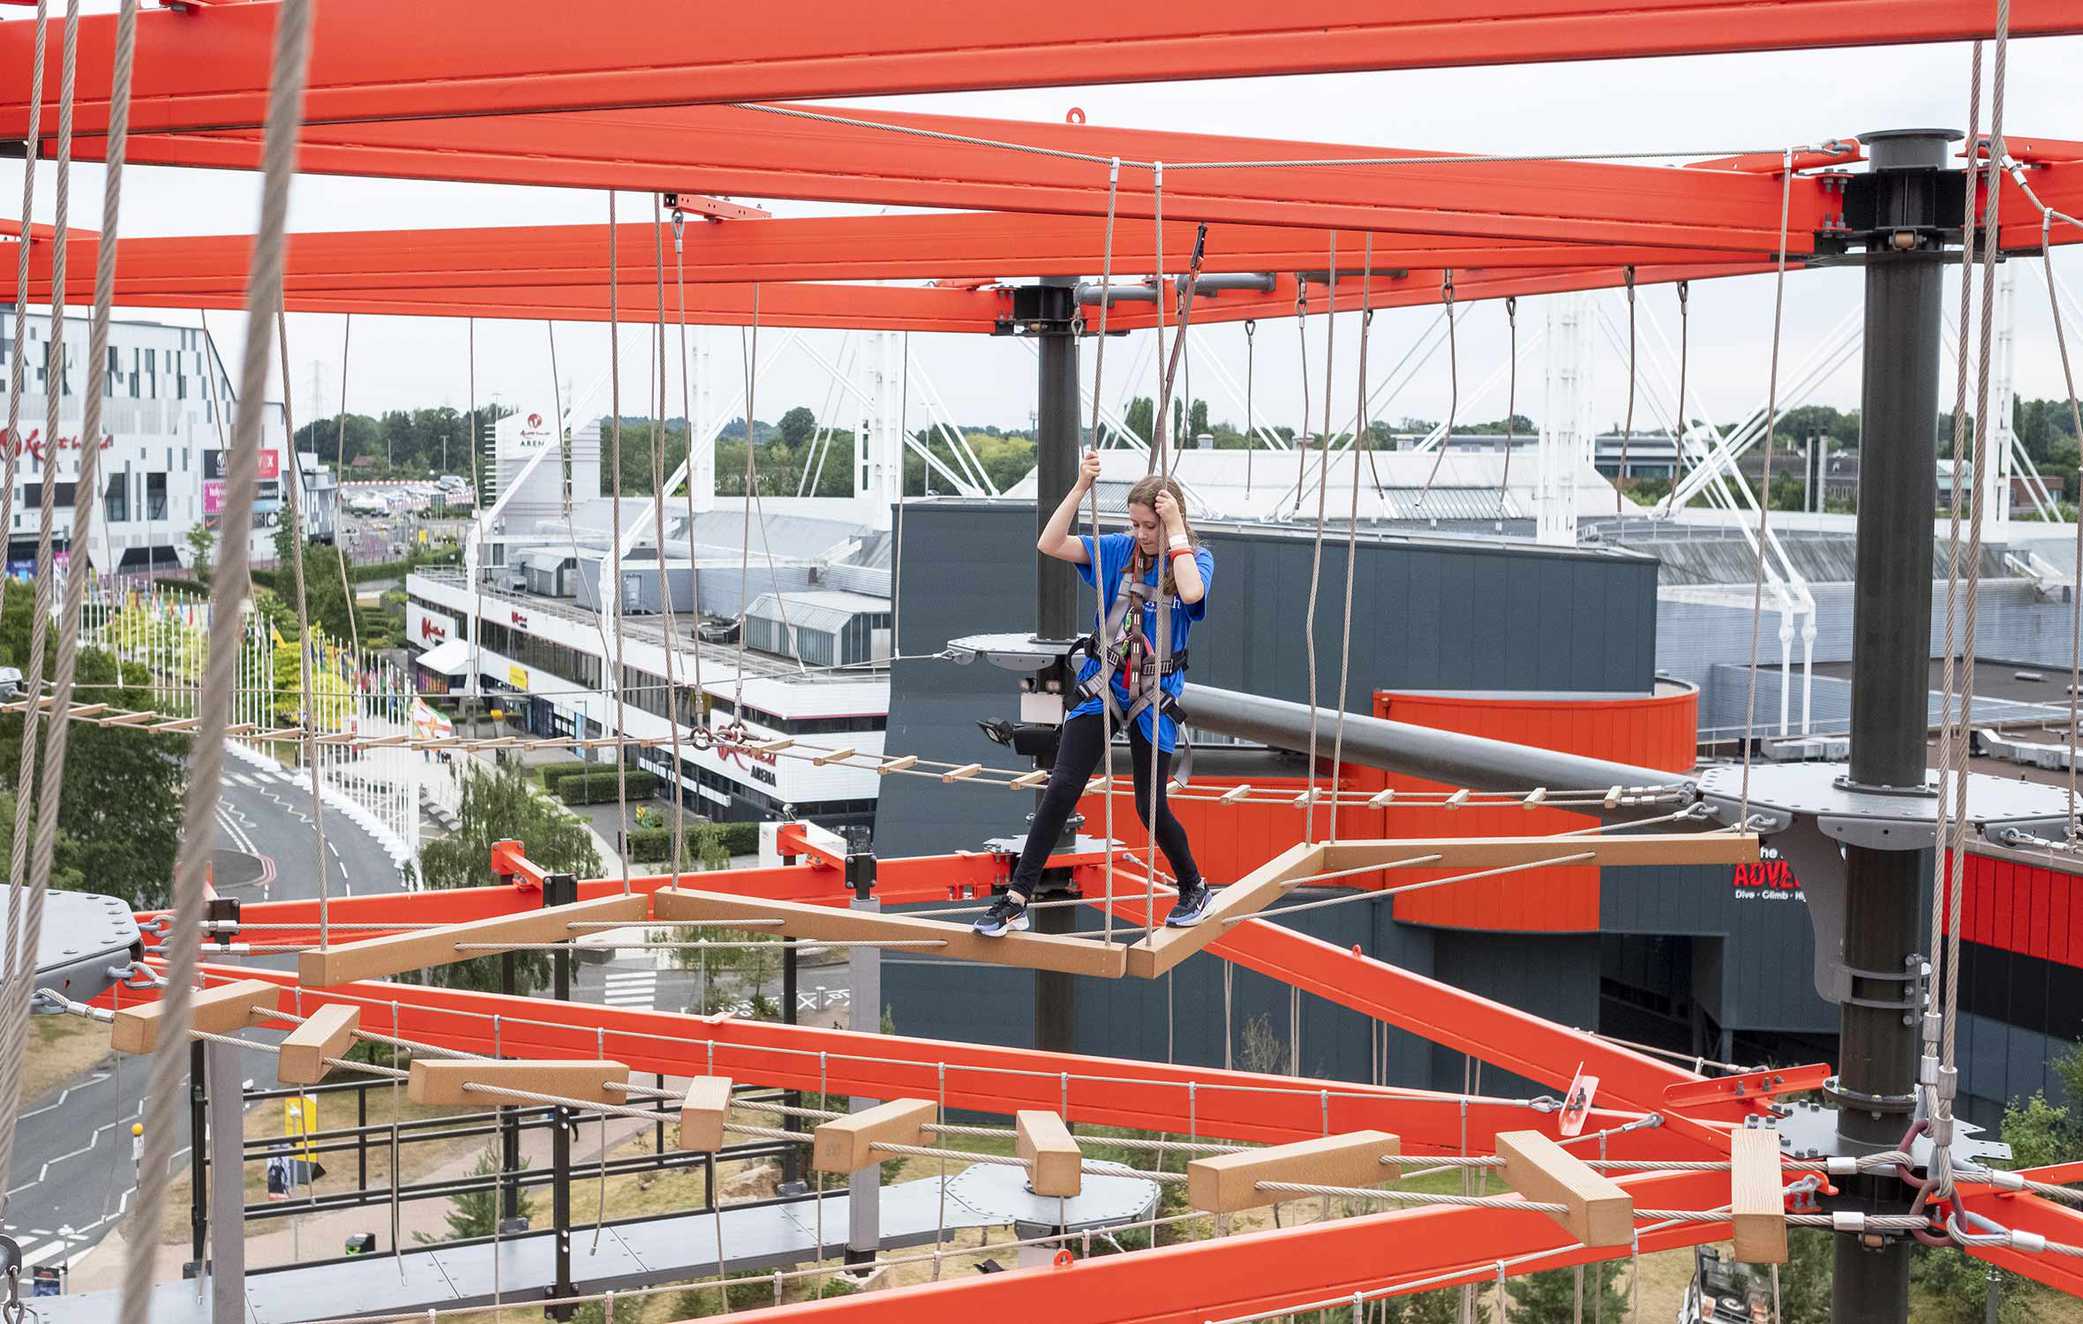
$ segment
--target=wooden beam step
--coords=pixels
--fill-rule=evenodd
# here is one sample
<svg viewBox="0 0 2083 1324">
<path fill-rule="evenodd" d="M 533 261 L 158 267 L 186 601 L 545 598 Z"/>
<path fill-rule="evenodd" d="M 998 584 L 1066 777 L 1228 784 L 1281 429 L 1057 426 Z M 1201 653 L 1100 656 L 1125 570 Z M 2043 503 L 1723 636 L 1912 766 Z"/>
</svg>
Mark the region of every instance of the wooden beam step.
<svg viewBox="0 0 2083 1324">
<path fill-rule="evenodd" d="M 626 920 L 637 923 L 648 917 L 648 900 L 639 894 L 609 896 L 558 907 L 543 908 L 300 952 L 298 978 L 305 987 L 329 987 L 360 980 L 378 979 L 421 968 L 445 965 L 494 953 L 486 949 L 459 952 L 457 943 L 536 943 L 561 941 L 581 935 L 568 926 L 577 921 Z"/>
<path fill-rule="evenodd" d="M 1633 1202 L 1628 1193 L 1543 1134 L 1531 1130 L 1496 1133 L 1497 1154 L 1505 1160 L 1504 1172 L 1507 1183 L 1528 1201 L 1566 1205 L 1565 1213 L 1550 1215 L 1584 1245 L 1595 1247 L 1631 1245 L 1633 1234 Z"/>
<path fill-rule="evenodd" d="M 360 1009 L 352 1004 L 334 1003 L 319 1008 L 296 1027 L 280 1042 L 277 1068 L 278 1079 L 285 1084 L 307 1085 L 320 1083 L 331 1069 L 325 1059 L 342 1057 L 351 1045 L 359 1023 Z"/>
<path fill-rule="evenodd" d="M 1150 916 L 1154 926 L 1143 939 L 1128 948 L 1128 974 L 1142 978 L 1156 978 L 1223 935 L 1228 920 L 1244 917 L 1262 910 L 1291 888 L 1290 880 L 1320 871 L 1319 860 L 1324 849 L 1320 843 L 1298 843 L 1235 883 L 1217 889 L 1201 922 L 1190 928 L 1163 927 L 1157 916 Z"/>
<path fill-rule="evenodd" d="M 1372 1186 L 1399 1178 L 1400 1169 L 1381 1160 L 1401 1154 L 1399 1136 L 1379 1131 L 1361 1131 L 1192 1160 L 1188 1167 L 1188 1204 L 1199 1211 L 1229 1213 L 1270 1205 L 1296 1197 L 1257 1189 L 1260 1182 L 1354 1187 Z"/>
<path fill-rule="evenodd" d="M 1760 859 L 1757 834 L 1717 832 L 1622 833 L 1578 837 L 1524 836 L 1358 840 L 1323 843 L 1322 871 L 1333 872 L 1373 865 L 1385 867 L 1420 856 L 1439 856 L 1417 867 L 1442 870 L 1487 868 L 1532 863 L 1561 856 L 1589 853 L 1591 858 L 1577 862 L 1593 867 L 1614 866 L 1751 863 Z"/>
<path fill-rule="evenodd" d="M 1080 1148 L 1060 1116 L 1048 1110 L 1021 1110 L 1016 1113 L 1016 1156 L 1029 1164 L 1028 1185 L 1035 1194 L 1042 1196 L 1077 1197 L 1081 1192 L 1082 1156 Z"/>
<path fill-rule="evenodd" d="M 910 952 L 990 964 L 1049 970 L 1107 978 L 1121 978 L 1127 964 L 1126 947 L 1092 938 L 1024 932 L 991 939 L 976 934 L 970 925 L 902 915 L 860 912 L 851 909 L 667 887 L 653 894 L 654 917 L 661 920 L 778 921 L 783 936 L 816 941 L 934 941 L 944 946 L 906 948 Z"/>
<path fill-rule="evenodd" d="M 724 1148 L 724 1130 L 730 1105 L 732 1082 L 728 1077 L 700 1076 L 691 1080 L 684 1094 L 680 1116 L 679 1148 L 684 1151 L 712 1153 Z"/>
<path fill-rule="evenodd" d="M 279 986 L 260 980 L 241 980 L 194 991 L 191 998 L 191 1029 L 227 1036 L 247 1027 L 254 1007 L 274 1005 Z M 163 999 L 115 1011 L 110 1042 L 114 1051 L 137 1054 L 151 1052 L 156 1045 L 166 1006 Z"/>
<path fill-rule="evenodd" d="M 1740 1128 L 1731 1132 L 1731 1203 L 1735 1259 L 1747 1264 L 1783 1264 L 1789 1258 L 1779 1135 L 1774 1127 Z"/>
<path fill-rule="evenodd" d="M 925 1126 L 935 1120 L 936 1106 L 931 1100 L 899 1099 L 819 1124 L 813 1138 L 813 1169 L 828 1173 L 852 1173 L 882 1161 L 872 1153 L 872 1145 L 879 1143 L 925 1146 L 926 1140 Z"/>
<path fill-rule="evenodd" d="M 627 1083 L 631 1072 L 625 1064 L 604 1060 L 413 1059 L 406 1089 L 411 1103 L 430 1106 L 467 1104 L 487 1108 L 502 1102 L 497 1095 L 466 1089 L 468 1085 L 494 1086 L 590 1103 L 626 1103 L 622 1093 L 606 1089 L 610 1082 Z"/>
</svg>

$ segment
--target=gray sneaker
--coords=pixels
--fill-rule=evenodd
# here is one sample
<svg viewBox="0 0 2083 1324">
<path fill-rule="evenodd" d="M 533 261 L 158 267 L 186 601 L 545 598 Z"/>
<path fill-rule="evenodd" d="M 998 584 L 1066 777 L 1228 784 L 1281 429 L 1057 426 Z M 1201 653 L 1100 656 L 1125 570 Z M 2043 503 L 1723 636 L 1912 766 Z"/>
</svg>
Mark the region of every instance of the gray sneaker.
<svg viewBox="0 0 2083 1324">
<path fill-rule="evenodd" d="M 1010 893 L 1003 893 L 998 896 L 988 910 L 973 925 L 975 932 L 984 937 L 1000 937 L 1009 932 L 1026 931 L 1030 926 L 1026 902 Z"/>
<path fill-rule="evenodd" d="M 1204 881 L 1181 887 L 1176 901 L 1165 923 L 1169 927 L 1185 928 L 1195 926 L 1205 918 L 1211 899 L 1211 891 Z"/>
</svg>

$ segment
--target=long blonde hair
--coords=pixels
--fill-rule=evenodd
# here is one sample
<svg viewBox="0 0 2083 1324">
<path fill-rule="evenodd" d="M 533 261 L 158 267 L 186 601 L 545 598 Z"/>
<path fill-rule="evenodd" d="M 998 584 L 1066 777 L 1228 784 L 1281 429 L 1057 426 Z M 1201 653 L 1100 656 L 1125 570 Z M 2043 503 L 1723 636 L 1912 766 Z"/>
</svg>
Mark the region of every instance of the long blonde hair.
<svg viewBox="0 0 2083 1324">
<path fill-rule="evenodd" d="M 1133 485 L 1127 493 L 1124 505 L 1129 506 L 1140 505 L 1155 511 L 1155 499 L 1161 491 L 1170 495 L 1180 516 L 1182 529 L 1192 547 L 1199 548 L 1198 535 L 1191 525 L 1187 513 L 1183 490 L 1177 482 L 1168 476 L 1150 473 Z M 1159 590 L 1167 597 L 1176 596 L 1177 589 L 1173 579 L 1171 557 L 1162 549 L 1159 554 L 1163 564 Z M 1141 544 L 1134 544 L 1131 572 L 1139 579 L 1143 572 Z"/>
</svg>

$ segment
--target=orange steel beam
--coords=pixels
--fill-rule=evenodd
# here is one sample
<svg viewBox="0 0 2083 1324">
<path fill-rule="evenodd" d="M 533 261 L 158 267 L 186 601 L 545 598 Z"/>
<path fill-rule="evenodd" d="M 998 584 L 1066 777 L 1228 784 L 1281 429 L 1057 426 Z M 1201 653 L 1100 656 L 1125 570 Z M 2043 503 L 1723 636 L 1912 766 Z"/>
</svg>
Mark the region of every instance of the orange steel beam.
<svg viewBox="0 0 2083 1324">
<path fill-rule="evenodd" d="M 581 13 L 559 0 L 360 0 L 317 10 L 306 115 L 314 122 L 472 116 L 759 99 L 805 98 L 1637 57 L 1972 39 L 1990 34 L 1989 6 L 1974 0 L 1784 0 L 1762 8 L 1715 0 L 1635 0 L 1623 10 L 1576 0 L 1435 0 L 1390 7 L 1354 0 L 1305 0 L 1271 7 L 1251 0 L 1214 0 L 1189 8 L 1078 2 L 1036 7 L 922 7 L 892 1 L 816 0 L 787 9 L 688 7 L 677 0 L 625 0 L 608 14 Z M 133 128 L 140 133 L 261 125 L 278 4 L 214 6 L 207 14 L 146 13 L 139 19 Z M 84 21 L 79 53 L 81 134 L 105 130 L 115 20 L 99 15 Z M 0 100 L 0 138 L 25 137 L 29 24 L 0 24 L 0 67 L 16 72 Z M 2083 31 L 2083 15 L 2070 0 L 2015 0 L 2014 36 Z M 46 106 L 44 133 L 54 132 L 56 110 Z"/>
<path fill-rule="evenodd" d="M 2034 1233 L 2071 1246 L 2083 1246 L 2083 1212 L 2029 1193 L 1961 1198 L 1955 1202 L 2012 1230 Z M 1968 1247 L 1966 1254 L 2028 1277 L 2072 1296 L 2083 1297 L 2083 1261 L 2049 1252 L 2030 1254 L 2007 1249 Z M 1968 1223 L 1968 1231 L 1984 1230 Z"/>
<path fill-rule="evenodd" d="M 1423 1290 L 1496 1280 L 1498 1261 L 1539 1254 L 1515 1274 L 1627 1257 L 1633 1247 L 1583 1247 L 1545 1215 L 1491 1207 L 1414 1209 L 1249 1233 L 1049 1266 L 952 1279 L 822 1301 L 736 1313 L 749 1324 L 804 1320 L 854 1324 L 968 1324 L 979 1319 L 1076 1321 L 1080 1324 L 1198 1324 L 1238 1316 L 1283 1315 L 1312 1305 L 1339 1321 L 1354 1315 L 1353 1296 L 1424 1280 Z M 1655 1174 L 1621 1182 L 1640 1208 L 1711 1209 L 1728 1201 L 1727 1174 Z M 1726 1223 L 1686 1223 L 1642 1232 L 1639 1250 L 1650 1253 L 1726 1239 Z"/>
<path fill-rule="evenodd" d="M 1669 1110 L 1665 1092 L 1675 1086 L 1700 1085 L 1700 1075 L 1560 1024 L 1261 919 L 1234 925 L 1205 950 L 1236 964 L 1558 1090 L 1566 1090 L 1580 1068 L 1600 1078 L 1600 1098 L 1645 1112 Z M 1742 1103 L 1714 1100 L 1682 1110 L 1693 1118 L 1737 1122 L 1755 1108 Z M 1112 909 L 1131 924 L 1144 922 L 1144 896 L 1122 894 L 1115 897 Z M 1104 882 L 1096 868 L 1079 870 L 1087 896 L 1103 905 Z"/>
<path fill-rule="evenodd" d="M 1162 203 L 1167 218 L 1499 239 L 1723 248 L 1747 254 L 1777 249 L 1780 188 L 1775 178 L 1751 172 L 1572 161 L 1417 164 L 1439 152 L 855 109 L 833 110 L 877 128 L 790 119 L 738 106 L 698 106 L 664 110 L 312 127 L 300 139 L 299 167 L 304 172 L 576 187 L 613 187 L 938 208 L 1105 215 L 1109 155 L 1145 160 L 1268 162 L 1323 159 L 1397 163 L 1166 171 Z M 141 164 L 253 169 L 259 162 L 257 133 L 160 136 L 133 130 L 132 159 Z M 1790 249 L 1803 253 L 1841 211 L 1841 197 L 1829 179 L 1797 178 L 1790 201 Z M 1148 169 L 1123 168 L 1117 200 L 1119 218 L 1132 223 L 1154 217 L 1157 198 Z M 911 131 L 977 136 L 1037 150 L 1018 151 L 910 136 Z M 1064 159 L 1060 152 L 1096 154 L 1099 160 Z M 85 141 L 75 149 L 85 159 L 99 148 Z"/>
<path fill-rule="evenodd" d="M 676 259 L 666 237 L 666 277 L 670 285 L 683 273 L 690 284 L 1093 276 L 1108 267 L 1103 219 L 1019 213 L 949 213 L 772 220 L 743 224 L 694 224 L 683 228 L 683 257 Z M 604 285 L 609 279 L 609 226 L 568 225 L 293 234 L 284 282 L 292 295 Z M 1726 252 L 1656 247 L 1373 236 L 1372 265 L 1376 273 L 1449 269 L 1521 270 L 1728 261 Z M 117 261 L 116 300 L 156 293 L 244 292 L 252 241 L 243 235 L 124 238 Z M 1334 242 L 1343 268 L 1359 270 L 1345 258 L 1366 253 L 1366 233 L 1222 224 L 1209 229 L 1202 269 L 1207 273 L 1322 271 Z M 1111 265 L 1119 285 L 1160 269 L 1150 226 L 1117 228 Z M 648 223 L 618 226 L 618 272 L 623 282 L 652 284 L 654 237 Z M 75 235 L 68 298 L 91 293 L 97 237 Z M 1167 222 L 1161 259 L 1165 271 L 1183 271 L 1196 237 L 1193 223 Z M 31 253 L 31 295 L 47 297 L 50 254 L 40 245 Z"/>
<path fill-rule="evenodd" d="M 638 1070 L 673 1075 L 725 1075 L 750 1084 L 894 1098 L 945 1098 L 948 1107 L 1009 1114 L 1021 1108 L 1048 1108 L 1073 1121 L 1250 1142 L 1280 1143 L 1335 1132 L 1380 1128 L 1402 1136 L 1407 1151 L 1427 1153 L 1486 1152 L 1496 1132 L 1533 1128 L 1553 1137 L 1559 1114 L 1512 1100 L 1460 1096 L 1355 1083 L 824 1029 L 805 1026 L 557 1002 L 369 980 L 316 990 L 299 987 L 294 972 L 205 965 L 210 982 L 258 978 L 280 986 L 276 1009 L 304 1016 L 331 1002 L 360 1007 L 362 1029 L 467 1052 L 552 1060 L 604 1055 Z M 1611 1157 L 1664 1160 L 1726 1157 L 1725 1131 L 1710 1141 L 1669 1126 L 1621 1132 L 1607 1138 Z M 1589 1115 L 1587 1132 L 1639 1122 L 1643 1113 L 1598 1107 Z M 157 993 L 117 988 L 96 1004 L 131 1006 Z"/>
</svg>

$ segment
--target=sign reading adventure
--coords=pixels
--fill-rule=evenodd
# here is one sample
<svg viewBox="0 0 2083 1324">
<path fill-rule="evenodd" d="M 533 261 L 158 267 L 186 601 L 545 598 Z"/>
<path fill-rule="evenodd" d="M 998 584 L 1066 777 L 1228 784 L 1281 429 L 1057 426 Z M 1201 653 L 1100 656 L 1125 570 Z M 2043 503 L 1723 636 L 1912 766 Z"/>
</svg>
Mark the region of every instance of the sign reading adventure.
<svg viewBox="0 0 2083 1324">
<path fill-rule="evenodd" d="M 1738 900 L 1779 901 L 1805 901 L 1805 895 L 1788 862 L 1781 857 L 1776 849 L 1768 845 L 1760 847 L 1761 859 L 1755 863 L 1740 864 L 1733 867 L 1731 883 L 1734 897 Z"/>
</svg>

